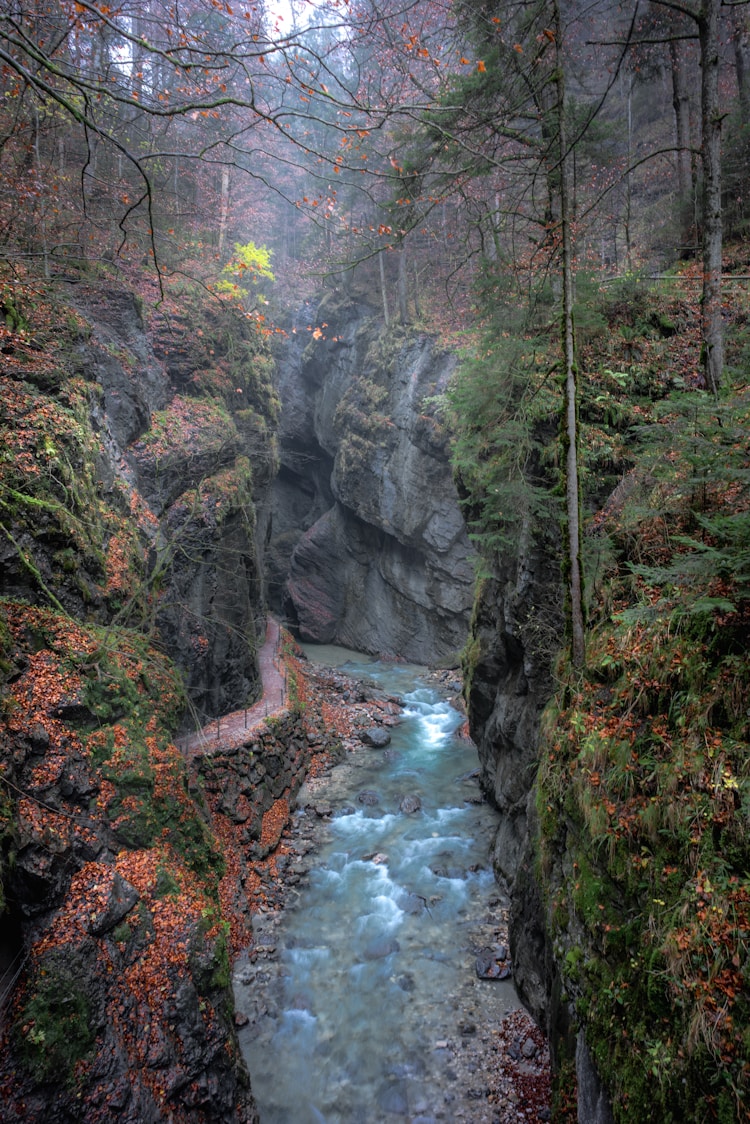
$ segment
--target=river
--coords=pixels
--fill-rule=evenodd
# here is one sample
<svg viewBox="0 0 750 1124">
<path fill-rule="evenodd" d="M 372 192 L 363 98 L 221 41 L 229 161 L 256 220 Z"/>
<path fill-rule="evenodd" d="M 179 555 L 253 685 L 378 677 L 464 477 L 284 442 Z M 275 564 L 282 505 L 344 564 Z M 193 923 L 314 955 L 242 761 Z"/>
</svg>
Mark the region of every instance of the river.
<svg viewBox="0 0 750 1124">
<path fill-rule="evenodd" d="M 256 918 L 256 957 L 238 961 L 234 982 L 236 1006 L 251 1019 L 239 1034 L 262 1124 L 368 1124 L 465 1120 L 534 1119 L 511 1090 L 513 1117 L 500 1116 L 485 1068 L 495 1061 L 505 1018 L 520 1007 L 511 979 L 479 979 L 476 955 L 489 949 L 502 973 L 506 911 L 488 859 L 498 815 L 479 797 L 476 748 L 457 734 L 463 718 L 419 667 L 379 662 L 338 649 L 308 647 L 308 657 L 373 683 L 406 702 L 402 722 L 392 729 L 388 749 L 356 748 L 324 781 L 314 798 L 331 806 L 324 823 L 312 810 L 297 813 L 296 831 L 316 842 L 311 864 L 281 913 Z M 534 1055 L 522 1062 L 531 1073 Z M 515 1047 L 530 1040 L 523 1031 Z M 307 803 L 304 789 L 297 804 Z"/>
</svg>

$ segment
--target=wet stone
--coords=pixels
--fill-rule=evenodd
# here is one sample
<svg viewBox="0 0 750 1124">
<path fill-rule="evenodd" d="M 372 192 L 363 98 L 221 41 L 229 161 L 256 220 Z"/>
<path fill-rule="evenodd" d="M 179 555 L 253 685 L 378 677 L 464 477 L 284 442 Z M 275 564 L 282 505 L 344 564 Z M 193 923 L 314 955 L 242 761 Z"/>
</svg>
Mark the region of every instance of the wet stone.
<svg viewBox="0 0 750 1124">
<path fill-rule="evenodd" d="M 407 893 L 398 899 L 398 905 L 401 910 L 408 914 L 417 915 L 423 912 L 427 907 L 426 899 L 423 896 L 412 893 Z"/>
<path fill-rule="evenodd" d="M 381 1092 L 378 1097 L 378 1102 L 379 1106 L 384 1112 L 395 1115 L 407 1115 L 409 1108 L 407 1090 L 407 1086 L 405 1082 L 399 1082 L 388 1087 Z"/>
<path fill-rule="evenodd" d="M 381 749 L 389 745 L 391 741 L 391 734 L 385 729 L 381 727 L 371 727 L 360 732 L 360 739 L 362 743 L 372 748 Z"/>
<path fill-rule="evenodd" d="M 371 807 L 378 805 L 380 799 L 378 793 L 373 790 L 362 790 L 357 797 L 358 803 L 364 806 Z"/>
<path fill-rule="evenodd" d="M 422 802 L 419 796 L 415 794 L 410 794 L 403 797 L 399 805 L 399 810 L 405 814 L 412 814 L 421 810 L 422 806 Z"/>
<path fill-rule="evenodd" d="M 397 938 L 379 937 L 370 941 L 365 947 L 363 953 L 364 959 L 370 961 L 384 958 L 391 954 L 400 950 L 400 946 Z"/>
<path fill-rule="evenodd" d="M 496 948 L 484 948 L 477 954 L 475 962 L 476 974 L 479 979 L 488 980 L 492 979 L 501 980 L 508 979 L 511 975 L 512 971 L 510 963 L 507 958 L 507 951 L 504 945 L 500 945 Z"/>
</svg>

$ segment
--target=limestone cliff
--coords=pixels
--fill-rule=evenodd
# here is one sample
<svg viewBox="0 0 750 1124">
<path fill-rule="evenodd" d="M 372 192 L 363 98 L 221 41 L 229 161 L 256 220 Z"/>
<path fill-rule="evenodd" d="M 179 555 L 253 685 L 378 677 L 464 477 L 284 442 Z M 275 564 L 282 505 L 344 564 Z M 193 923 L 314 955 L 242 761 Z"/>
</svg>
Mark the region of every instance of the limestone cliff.
<svg viewBox="0 0 750 1124">
<path fill-rule="evenodd" d="M 257 690 L 256 630 L 263 613 L 262 545 L 267 489 L 276 466 L 273 437 L 276 403 L 262 342 L 230 306 L 203 304 L 192 294 L 173 291 L 145 321 L 142 301 L 125 284 L 82 282 L 57 295 L 55 350 L 33 366 L 15 355 L 4 363 L 10 382 L 5 422 L 13 429 L 17 412 L 32 420 L 21 429 L 3 480 L 6 533 L 2 543 L 1 594 L 48 604 L 50 592 L 70 614 L 151 629 L 184 672 L 189 704 L 198 719 L 244 704 Z"/>
<path fill-rule="evenodd" d="M 270 543 L 272 593 L 301 638 L 429 663 L 456 658 L 466 639 L 473 589 L 472 553 L 452 478 L 446 437 L 430 406 L 430 397 L 442 391 L 455 366 L 455 355 L 440 350 L 433 339 L 391 328 L 387 334 L 369 304 L 334 293 L 306 313 L 280 365 L 280 391 L 283 407 L 279 433 L 281 468 L 274 490 L 273 532 Z"/>
<path fill-rule="evenodd" d="M 263 607 L 262 565 L 256 535 L 264 527 L 264 499 L 274 468 L 275 397 L 262 338 L 234 308 L 173 288 L 156 313 L 122 278 L 82 276 L 61 286 L 15 285 L 30 328 L 4 341 L 0 372 L 0 836 L 0 963 L 10 968 L 2 994 L 2 1118 L 55 1124 L 67 1121 L 253 1121 L 256 1112 L 235 1040 L 229 987 L 228 926 L 217 887 L 224 876 L 236 877 L 197 778 L 191 777 L 173 739 L 180 722 L 242 705 L 258 693 L 257 630 Z M 261 824 L 268 808 L 300 782 L 307 758 L 305 730 L 293 730 L 277 752 L 278 766 L 242 783 L 253 791 L 246 812 Z"/>
</svg>

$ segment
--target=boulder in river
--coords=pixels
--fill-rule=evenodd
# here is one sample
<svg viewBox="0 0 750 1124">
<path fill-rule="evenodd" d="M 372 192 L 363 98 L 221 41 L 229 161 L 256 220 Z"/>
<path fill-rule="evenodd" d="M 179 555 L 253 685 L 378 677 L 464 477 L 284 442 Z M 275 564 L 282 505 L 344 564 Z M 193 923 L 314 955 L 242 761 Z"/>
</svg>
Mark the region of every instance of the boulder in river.
<svg viewBox="0 0 750 1124">
<path fill-rule="evenodd" d="M 373 807 L 379 803 L 379 794 L 373 790 L 363 790 L 358 793 L 357 799 L 358 803 L 364 806 Z"/>
<path fill-rule="evenodd" d="M 391 740 L 391 735 L 385 728 L 377 727 L 371 727 L 362 731 L 359 736 L 362 743 L 372 748 L 381 749 L 389 745 Z"/>
<path fill-rule="evenodd" d="M 396 938 L 385 935 L 375 937 L 368 942 L 363 951 L 364 959 L 370 961 L 384 958 L 395 952 L 400 951 L 400 944 Z"/>
<path fill-rule="evenodd" d="M 509 978 L 511 974 L 511 966 L 507 956 L 507 951 L 504 945 L 500 945 L 494 948 L 483 948 L 477 954 L 475 964 L 477 977 L 481 979 L 496 979 L 501 980 Z"/>
<path fill-rule="evenodd" d="M 422 805 L 420 796 L 414 794 L 408 794 L 400 800 L 399 809 L 403 814 L 412 814 L 421 810 Z"/>
</svg>

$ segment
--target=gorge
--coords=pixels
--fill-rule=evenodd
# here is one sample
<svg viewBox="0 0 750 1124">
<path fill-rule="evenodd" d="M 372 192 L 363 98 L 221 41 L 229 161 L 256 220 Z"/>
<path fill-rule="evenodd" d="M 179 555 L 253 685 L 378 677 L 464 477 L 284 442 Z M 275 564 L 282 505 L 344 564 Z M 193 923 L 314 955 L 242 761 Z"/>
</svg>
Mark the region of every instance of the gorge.
<svg viewBox="0 0 750 1124">
<path fill-rule="evenodd" d="M 238 1053 L 220 1051 L 234 1042 L 226 965 L 251 938 L 250 920 L 259 871 L 273 861 L 294 797 L 316 754 L 336 753 L 337 735 L 324 721 L 325 701 L 294 702 L 310 689 L 286 660 L 295 695 L 266 732 L 214 754 L 190 753 L 184 764 L 168 735 L 180 722 L 183 733 L 255 701 L 262 689 L 257 660 L 269 600 L 303 639 L 335 640 L 384 657 L 456 666 L 469 627 L 473 582 L 472 554 L 450 473 L 446 433 L 428 403 L 445 388 L 456 358 L 418 334 L 385 342 L 373 310 L 357 298 L 328 297 L 314 315 L 332 338 L 289 343 L 280 365 L 281 420 L 269 359 L 232 313 L 183 291 L 154 313 L 122 279 L 106 284 L 64 282 L 37 311 L 51 325 L 44 368 L 30 372 L 22 346 L 9 355 L 3 371 L 5 433 L 14 427 L 16 477 L 4 475 L 3 615 L 5 840 L 4 903 L 6 961 L 3 1088 L 8 1119 L 68 1120 L 83 1102 L 89 1119 L 158 1120 L 166 1110 L 195 1119 L 251 1119 L 253 1109 Z"/>
<path fill-rule="evenodd" d="M 344 759 L 364 706 L 367 725 L 381 732 L 393 718 L 376 689 L 309 666 L 292 639 L 349 646 L 398 676 L 400 661 L 446 668 L 462 684 L 485 818 L 478 834 L 491 853 L 475 872 L 427 877 L 485 886 L 492 865 L 500 902 L 509 894 L 509 958 L 517 991 L 548 1036 L 554 1079 L 552 1102 L 509 1100 L 498 1092 L 513 1055 L 496 1053 L 480 1099 L 459 1104 L 464 1119 L 522 1119 L 641 1120 L 656 1075 L 641 1064 L 646 1041 L 662 1061 L 662 1119 L 680 1119 L 687 1094 L 716 1083 L 710 1046 L 678 1047 L 681 1005 L 670 1006 L 662 964 L 685 928 L 636 954 L 644 913 L 683 890 L 679 820 L 672 835 L 648 826 L 642 808 L 710 798 L 712 813 L 689 811 L 689 847 L 698 848 L 697 814 L 722 862 L 738 863 L 744 853 L 732 763 L 716 747 L 714 781 L 683 751 L 683 772 L 631 746 L 656 717 L 623 728 L 653 692 L 656 715 L 664 709 L 663 675 L 691 677 L 678 630 L 632 651 L 617 613 L 592 627 L 588 687 L 566 683 L 559 522 L 545 510 L 517 521 L 510 543 L 479 558 L 464 521 L 477 528 L 476 495 L 450 461 L 452 437 L 444 405 L 458 356 L 427 333 L 385 327 L 362 291 L 332 291 L 301 309 L 274 357 L 237 308 L 176 283 L 158 308 L 124 274 L 56 281 L 34 296 L 34 346 L 19 338 L 2 355 L 2 430 L 13 455 L 0 461 L 4 537 L 0 549 L 2 725 L 3 1104 L 8 1121 L 211 1121 L 257 1119 L 243 1038 L 243 1019 L 264 1003 L 243 955 L 263 954 L 264 925 L 297 880 L 290 824 L 312 781 Z M 611 372 L 581 404 L 599 466 L 586 502 L 623 553 L 643 544 L 624 513 L 656 485 L 634 472 L 618 487 L 628 397 Z M 425 1063 L 451 1072 L 453 1041 L 436 1026 L 426 1056 L 376 1071 L 373 1106 L 328 1110 L 396 1119 L 450 1119 L 456 1103 L 431 1099 Z M 741 652 L 731 612 L 700 664 L 715 723 L 742 725 Z M 414 872 L 365 843 L 329 854 L 326 879 L 358 866 L 396 888 L 376 898 L 409 931 L 408 893 L 430 899 Z M 277 694 L 264 694 L 259 660 L 271 608 L 286 626 L 269 656 Z M 597 529 L 590 541 L 604 561 L 593 575 L 593 597 L 614 597 L 613 564 Z M 718 1020 L 716 1032 L 731 1082 L 742 1084 L 742 1052 Z M 665 319 L 643 312 L 643 346 L 673 347 Z M 420 767 L 406 773 L 425 787 L 416 814 L 429 830 L 437 786 Z M 743 961 L 728 942 L 717 986 L 736 988 Z M 348 802 L 313 814 L 339 832 L 355 821 Z M 700 874 L 699 898 L 719 925 L 716 875 Z M 478 920 L 459 958 L 464 979 L 479 949 Z M 721 899 L 744 909 L 744 888 L 729 875 Z M 616 775 L 592 724 L 614 732 Z M 398 976 L 390 948 L 362 962 Z M 639 670 L 647 652 L 673 651 L 661 669 Z M 581 765 L 571 766 L 566 748 L 586 729 Z M 552 447 L 549 418 L 541 411 L 540 446 Z M 286 947 L 305 947 L 305 915 Z M 623 616 L 625 626 L 643 638 L 641 618 Z M 535 462 L 537 484 L 547 473 L 541 454 Z M 505 939 L 505 916 L 488 939 Z"/>
<path fill-rule="evenodd" d="M 255 1124 L 304 1114 L 336 1124 L 465 1120 L 478 1124 L 742 1124 L 750 1118 L 750 11 L 745 3 L 581 0 L 358 0 L 244 4 L 239 0 L 17 0 L 0 8 L 0 1116 L 14 1124 Z M 345 650 L 354 676 L 304 654 Z"/>
</svg>

